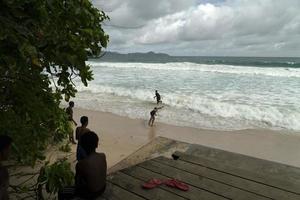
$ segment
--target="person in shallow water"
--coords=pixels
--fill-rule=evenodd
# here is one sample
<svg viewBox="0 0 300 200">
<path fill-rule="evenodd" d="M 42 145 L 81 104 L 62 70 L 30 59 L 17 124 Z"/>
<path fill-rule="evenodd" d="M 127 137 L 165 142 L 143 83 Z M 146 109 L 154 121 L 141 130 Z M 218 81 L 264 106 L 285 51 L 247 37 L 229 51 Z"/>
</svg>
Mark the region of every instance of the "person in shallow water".
<svg viewBox="0 0 300 200">
<path fill-rule="evenodd" d="M 155 94 L 154 98 L 156 98 L 157 102 L 157 104 L 162 103 L 161 97 L 157 90 L 155 90 Z"/>
<path fill-rule="evenodd" d="M 58 200 L 67 199 L 72 199 L 75 197 L 79 197 L 82 199 L 95 199 L 103 194 L 105 190 L 106 186 L 106 180 L 107 168 L 106 155 L 103 153 L 97 153 L 96 148 L 98 147 L 98 143 L 99 139 L 96 133 L 91 131 L 86 133 L 81 136 L 81 145 L 85 152 L 87 156 L 83 159 L 79 161 L 76 165 L 75 186 L 71 187 L 66 187 L 58 193 Z"/>
<path fill-rule="evenodd" d="M 163 106 L 159 107 L 155 107 L 150 113 L 150 119 L 148 123 L 149 126 L 153 126 L 154 120 L 155 122 L 155 117 L 157 114 L 157 112 L 158 110 L 163 108 Z"/>
</svg>

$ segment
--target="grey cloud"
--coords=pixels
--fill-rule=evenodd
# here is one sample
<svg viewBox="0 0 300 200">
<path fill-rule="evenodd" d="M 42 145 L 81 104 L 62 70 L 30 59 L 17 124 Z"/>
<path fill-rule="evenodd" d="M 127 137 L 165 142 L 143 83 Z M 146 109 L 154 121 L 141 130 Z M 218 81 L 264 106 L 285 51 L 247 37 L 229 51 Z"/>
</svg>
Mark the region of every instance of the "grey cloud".
<svg viewBox="0 0 300 200">
<path fill-rule="evenodd" d="M 188 8 L 192 6 L 196 5 L 197 0 L 150 0 L 152 1 L 146 0 L 113 0 L 107 3 L 101 0 L 94 0 L 93 2 L 95 6 L 106 11 L 109 15 L 111 19 L 111 24 L 118 26 L 138 27 L 146 24 L 150 20 L 165 16 L 165 15 L 175 13 Z"/>
<path fill-rule="evenodd" d="M 245 56 L 249 55 L 299 56 L 300 52 L 299 42 L 300 30 L 300 1 L 298 0 L 225 0 L 155 0 L 151 1 L 145 0 L 112 0 L 107 3 L 104 1 L 98 0 L 93 3 L 100 8 L 107 9 L 111 20 L 108 25 L 114 26 L 104 26 L 105 30 L 110 34 L 111 41 L 109 49 L 123 52 L 146 51 L 153 51 L 164 52 L 176 55 L 241 55 Z"/>
<path fill-rule="evenodd" d="M 178 40 L 203 40 L 220 39 L 228 37 L 248 35 L 254 34 L 257 35 L 270 35 L 277 34 L 287 26 L 292 27 L 297 31 L 299 25 L 298 21 L 293 23 L 293 19 L 298 17 L 299 15 L 297 8 L 300 9 L 299 1 L 293 1 L 292 9 L 289 8 L 289 12 L 286 12 L 287 6 L 283 1 L 271 1 L 266 0 L 258 2 L 259 1 L 240 1 L 241 4 L 234 3 L 230 4 L 230 3 L 219 6 L 217 6 L 210 4 L 203 4 L 188 10 L 158 19 L 151 24 L 144 28 L 144 32 L 140 37 L 140 43 L 147 43 L 166 42 Z"/>
</svg>

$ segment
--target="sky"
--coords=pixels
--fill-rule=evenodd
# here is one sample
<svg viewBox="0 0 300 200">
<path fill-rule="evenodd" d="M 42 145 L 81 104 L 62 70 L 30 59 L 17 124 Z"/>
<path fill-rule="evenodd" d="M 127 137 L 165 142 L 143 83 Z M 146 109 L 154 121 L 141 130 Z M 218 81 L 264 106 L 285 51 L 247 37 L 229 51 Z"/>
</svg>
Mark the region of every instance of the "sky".
<svg viewBox="0 0 300 200">
<path fill-rule="evenodd" d="M 147 52 L 151 51 L 165 53 L 172 55 L 195 56 L 251 56 L 300 57 L 300 0 L 108 0 L 92 0 L 94 6 L 103 11 L 110 17 L 110 21 L 105 21 L 103 25 L 104 30 L 110 35 L 110 41 L 107 50 L 123 53 L 138 52 Z"/>
</svg>

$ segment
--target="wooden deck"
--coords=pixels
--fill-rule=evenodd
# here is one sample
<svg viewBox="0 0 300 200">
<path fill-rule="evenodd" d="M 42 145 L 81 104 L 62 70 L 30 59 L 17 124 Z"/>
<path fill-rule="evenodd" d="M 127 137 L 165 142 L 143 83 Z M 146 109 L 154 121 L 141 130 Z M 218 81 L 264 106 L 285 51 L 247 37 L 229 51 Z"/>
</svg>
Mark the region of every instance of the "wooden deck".
<svg viewBox="0 0 300 200">
<path fill-rule="evenodd" d="M 185 199 L 206 200 L 241 199 L 261 200 L 266 199 L 291 200 L 300 200 L 300 169 L 298 168 L 255 158 L 201 146 L 197 146 L 195 150 L 184 153 L 182 152 L 175 152 L 172 156 L 178 160 L 164 157 L 158 157 L 141 163 L 130 168 L 124 169 L 109 176 L 107 180 L 107 188 L 105 194 L 99 199 L 114 200 L 140 200 L 147 199 L 152 200 L 156 199 L 169 200 L 181 200 Z M 152 178 L 164 179 L 173 178 L 183 181 L 190 186 L 190 190 L 186 192 L 171 188 L 163 185 L 150 190 L 146 190 L 141 187 L 141 184 Z"/>
</svg>

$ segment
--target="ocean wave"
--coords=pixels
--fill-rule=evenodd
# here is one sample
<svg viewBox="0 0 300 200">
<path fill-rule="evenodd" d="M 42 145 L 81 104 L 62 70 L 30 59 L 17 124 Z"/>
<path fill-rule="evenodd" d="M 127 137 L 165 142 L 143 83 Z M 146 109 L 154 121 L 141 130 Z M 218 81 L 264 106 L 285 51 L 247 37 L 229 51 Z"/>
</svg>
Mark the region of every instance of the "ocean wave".
<svg viewBox="0 0 300 200">
<path fill-rule="evenodd" d="M 161 70 L 184 71 L 194 71 L 210 73 L 234 74 L 253 76 L 259 75 L 263 76 L 284 77 L 293 77 L 300 78 L 300 68 L 291 68 L 285 67 L 287 68 L 277 67 L 266 67 L 244 66 L 225 65 L 219 64 L 214 65 L 204 64 L 200 64 L 188 62 L 159 63 L 124 63 L 102 62 L 94 62 L 90 61 L 87 63 L 96 69 L 99 67 L 105 68 L 128 69 L 133 69 L 156 70 Z"/>
<path fill-rule="evenodd" d="M 175 93 L 166 93 L 162 96 L 163 104 L 172 110 L 177 109 L 185 111 L 177 113 L 183 119 L 181 120 L 189 119 L 191 113 L 197 113 L 201 115 L 207 116 L 211 119 L 226 119 L 234 121 L 241 121 L 245 123 L 260 124 L 270 127 L 276 127 L 294 130 L 300 130 L 300 123 L 298 119 L 300 118 L 300 111 L 290 107 L 279 107 L 263 104 L 258 104 L 253 105 L 253 101 L 251 101 L 251 96 L 249 102 L 240 103 L 237 101 L 230 101 L 230 102 L 208 96 L 192 95 L 186 95 Z M 149 102 L 154 102 L 153 97 L 153 93 L 151 92 L 140 89 L 131 89 L 119 87 L 101 86 L 91 86 L 87 88 L 78 88 L 81 93 L 85 93 L 86 99 L 98 98 L 95 94 L 99 94 L 99 101 L 101 101 L 100 97 L 111 95 L 123 99 L 130 98 L 133 102 L 144 102 L 145 104 L 149 104 Z M 135 115 L 136 111 L 135 103 L 133 103 L 132 108 L 127 106 L 128 115 Z M 174 115 L 164 117 L 169 117 L 171 122 Z M 142 108 L 140 112 L 145 112 Z"/>
<path fill-rule="evenodd" d="M 165 97 L 163 102 L 173 107 L 182 108 L 188 109 L 193 112 L 198 112 L 205 115 L 212 117 L 236 120 L 239 121 L 254 121 L 263 123 L 271 127 L 277 127 L 290 129 L 295 130 L 300 130 L 300 124 L 298 120 L 300 117 L 300 113 L 295 110 L 286 108 L 282 109 L 275 106 L 258 104 L 254 105 L 249 101 L 249 104 L 234 102 L 225 102 L 221 100 L 209 98 L 204 96 L 193 96 L 195 95 L 188 96 L 167 94 L 166 99 Z"/>
<path fill-rule="evenodd" d="M 121 97 L 129 97 L 133 99 L 144 101 L 150 100 L 154 96 L 153 92 L 141 90 L 142 89 L 136 89 L 132 90 L 127 88 L 121 87 L 102 86 L 96 85 L 91 85 L 88 87 L 82 86 L 84 85 L 80 85 L 76 87 L 79 92 L 89 92 L 93 94 L 108 94 Z"/>
</svg>

